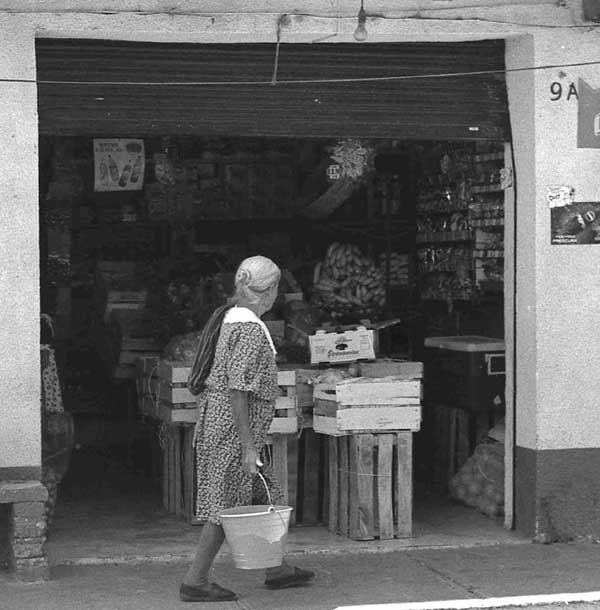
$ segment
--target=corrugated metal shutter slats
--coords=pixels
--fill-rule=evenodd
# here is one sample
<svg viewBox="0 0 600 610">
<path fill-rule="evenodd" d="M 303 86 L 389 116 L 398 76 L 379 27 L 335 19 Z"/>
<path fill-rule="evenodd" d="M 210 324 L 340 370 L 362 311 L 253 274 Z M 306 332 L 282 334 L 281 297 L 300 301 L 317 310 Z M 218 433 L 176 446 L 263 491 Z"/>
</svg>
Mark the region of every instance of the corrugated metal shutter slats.
<svg viewBox="0 0 600 610">
<path fill-rule="evenodd" d="M 435 139 L 506 138 L 508 121 L 504 75 L 494 74 L 371 82 L 258 85 L 164 86 L 142 86 L 139 82 L 271 81 L 274 59 L 274 45 L 176 45 L 54 39 L 37 41 L 38 80 L 131 82 L 117 85 L 89 84 L 39 84 L 40 131 L 44 134 L 81 135 L 133 135 L 179 133 L 221 135 L 264 135 L 310 137 L 349 136 Z M 277 79 L 331 79 L 504 70 L 504 53 L 502 40 L 469 43 L 352 45 L 347 44 L 282 45 Z"/>
</svg>

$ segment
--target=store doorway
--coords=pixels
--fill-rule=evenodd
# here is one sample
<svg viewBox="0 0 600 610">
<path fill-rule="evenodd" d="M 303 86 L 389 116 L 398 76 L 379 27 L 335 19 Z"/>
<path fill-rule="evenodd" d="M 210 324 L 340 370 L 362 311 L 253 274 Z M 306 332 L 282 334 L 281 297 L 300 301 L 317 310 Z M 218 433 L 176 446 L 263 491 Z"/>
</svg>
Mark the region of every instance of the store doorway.
<svg viewBox="0 0 600 610">
<path fill-rule="evenodd" d="M 54 531 L 66 541 L 70 524 L 87 517 L 109 530 L 117 522 L 130 533 L 140 527 L 180 533 L 186 541 L 191 534 L 187 519 L 170 515 L 162 503 L 164 425 L 143 411 L 144 390 L 136 380 L 136 360 L 143 353 L 186 349 L 185 341 L 178 344 L 172 338 L 198 329 L 210 309 L 224 297 L 234 264 L 257 250 L 276 259 L 288 272 L 286 292 L 299 294 L 314 307 L 327 310 L 327 293 L 315 291 L 315 266 L 324 262 L 331 243 L 350 243 L 383 271 L 383 301 L 369 314 L 377 320 L 397 318 L 402 322 L 380 332 L 379 357 L 425 361 L 425 337 L 462 335 L 505 340 L 504 219 L 505 189 L 498 189 L 506 161 L 505 138 L 437 139 L 327 137 L 212 135 L 165 130 L 161 134 L 136 120 L 136 130 L 122 111 L 111 130 L 82 114 L 73 134 L 46 116 L 40 148 L 43 309 L 56 319 L 58 363 L 64 374 L 65 405 L 75 417 L 75 444 L 70 467 L 59 488 Z M 448 493 L 451 481 L 480 444 L 499 443 L 504 402 L 495 402 L 489 410 L 487 422 L 454 405 L 424 406 L 423 426 L 415 441 L 415 523 L 450 537 L 468 532 L 474 523 L 479 536 L 504 535 L 498 497 L 492 508 L 492 492 L 472 476 L 464 484 L 491 498 L 486 510 L 465 507 Z M 94 139 L 119 137 L 144 142 L 143 190 L 95 191 Z M 299 521 L 309 525 L 324 523 L 324 473 L 298 482 Z M 369 149 L 364 178 L 344 189 L 338 187 L 333 152 L 357 144 Z M 323 469 L 324 448 L 306 433 L 296 455 L 305 473 Z M 288 343 L 288 362 L 307 362 L 307 353 L 293 340 Z M 345 310 L 326 320 L 338 324 L 355 322 Z M 109 291 L 127 294 L 109 302 Z M 188 125 L 191 132 L 207 128 Z"/>
</svg>

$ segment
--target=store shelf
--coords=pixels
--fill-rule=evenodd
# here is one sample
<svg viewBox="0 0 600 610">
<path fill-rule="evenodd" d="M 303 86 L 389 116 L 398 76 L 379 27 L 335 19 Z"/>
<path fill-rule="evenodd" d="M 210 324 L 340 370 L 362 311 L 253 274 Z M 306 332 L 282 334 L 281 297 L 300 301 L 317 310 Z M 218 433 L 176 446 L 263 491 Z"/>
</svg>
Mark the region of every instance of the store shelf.
<svg viewBox="0 0 600 610">
<path fill-rule="evenodd" d="M 472 194 L 481 194 L 488 193 L 501 192 L 504 190 L 500 184 L 490 184 L 488 185 L 472 186 L 470 189 Z"/>
<path fill-rule="evenodd" d="M 417 234 L 416 242 L 420 244 L 427 243 L 461 242 L 473 241 L 474 237 L 474 232 L 470 230 L 464 230 L 462 231 L 451 231 L 429 232 L 424 232 Z"/>
<path fill-rule="evenodd" d="M 440 209 L 424 210 L 417 208 L 417 215 L 421 216 L 440 215 L 451 215 L 457 213 L 466 213 L 470 210 L 468 206 L 459 207 L 446 209 Z"/>
<path fill-rule="evenodd" d="M 504 226 L 504 218 L 488 218 L 486 219 L 473 219 L 470 221 L 473 229 L 480 228 L 492 229 L 503 228 Z"/>
</svg>

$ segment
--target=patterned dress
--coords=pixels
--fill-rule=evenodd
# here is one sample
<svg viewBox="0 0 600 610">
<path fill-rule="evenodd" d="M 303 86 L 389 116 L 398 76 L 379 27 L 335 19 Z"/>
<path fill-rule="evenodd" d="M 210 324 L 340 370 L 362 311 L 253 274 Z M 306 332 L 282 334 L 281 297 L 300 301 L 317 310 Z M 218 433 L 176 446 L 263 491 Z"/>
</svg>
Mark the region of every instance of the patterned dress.
<svg viewBox="0 0 600 610">
<path fill-rule="evenodd" d="M 250 430 L 257 450 L 261 451 L 265 444 L 267 433 L 274 415 L 275 399 L 278 393 L 276 360 L 273 351 L 261 326 L 253 322 L 235 322 L 222 325 L 211 370 L 206 382 L 206 390 L 198 396 L 199 418 L 196 430 L 197 470 L 197 516 L 200 520 L 220 524 L 219 510 L 236 506 L 267 503 L 264 485 L 258 476 L 244 473 L 241 463 L 242 455 L 240 438 L 234 421 L 230 398 L 230 389 L 248 391 L 248 413 Z M 283 503 L 283 494 L 268 465 L 262 470 L 268 482 L 273 503 Z"/>
</svg>

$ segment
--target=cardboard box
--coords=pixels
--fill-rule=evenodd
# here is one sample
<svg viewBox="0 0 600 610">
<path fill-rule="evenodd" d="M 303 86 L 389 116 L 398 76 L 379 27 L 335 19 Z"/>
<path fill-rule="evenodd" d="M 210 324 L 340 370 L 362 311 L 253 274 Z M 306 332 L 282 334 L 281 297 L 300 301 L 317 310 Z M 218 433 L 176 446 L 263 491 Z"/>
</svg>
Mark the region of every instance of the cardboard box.
<svg viewBox="0 0 600 610">
<path fill-rule="evenodd" d="M 342 332 L 327 332 L 319 329 L 314 335 L 309 336 L 309 342 L 311 358 L 311 364 L 352 362 L 359 360 L 375 360 L 374 337 L 374 331 L 363 326 L 359 326 L 354 330 L 346 330 Z"/>
</svg>

